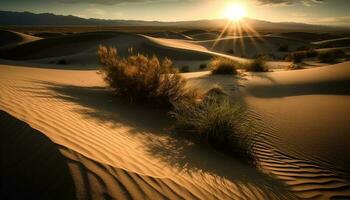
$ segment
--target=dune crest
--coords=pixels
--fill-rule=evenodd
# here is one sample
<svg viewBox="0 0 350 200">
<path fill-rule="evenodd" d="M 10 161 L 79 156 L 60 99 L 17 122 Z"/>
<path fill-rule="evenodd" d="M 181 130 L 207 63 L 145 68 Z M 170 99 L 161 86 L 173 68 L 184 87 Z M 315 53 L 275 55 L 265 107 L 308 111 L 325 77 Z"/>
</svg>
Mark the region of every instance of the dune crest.
<svg viewBox="0 0 350 200">
<path fill-rule="evenodd" d="M 31 42 L 42 39 L 43 38 L 33 36 L 26 34 L 18 32 L 12 31 L 0 30 L 0 49 L 3 48 L 7 48 L 9 47 L 18 45 Z"/>
</svg>

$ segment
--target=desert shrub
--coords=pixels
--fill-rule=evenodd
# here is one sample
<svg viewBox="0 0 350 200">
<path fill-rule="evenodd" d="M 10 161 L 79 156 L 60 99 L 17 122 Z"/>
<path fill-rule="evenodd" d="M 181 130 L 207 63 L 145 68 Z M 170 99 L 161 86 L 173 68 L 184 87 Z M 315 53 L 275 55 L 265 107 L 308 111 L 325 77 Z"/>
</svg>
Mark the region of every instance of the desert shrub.
<svg viewBox="0 0 350 200">
<path fill-rule="evenodd" d="M 283 52 L 288 52 L 289 50 L 289 46 L 287 44 L 283 44 L 278 47 L 278 51 Z"/>
<path fill-rule="evenodd" d="M 183 65 L 185 66 L 180 67 L 180 71 L 181 73 L 185 73 L 190 72 L 190 69 L 188 65 Z"/>
<path fill-rule="evenodd" d="M 286 60 L 291 61 L 296 64 L 299 63 L 301 63 L 306 57 L 306 53 L 304 52 L 295 52 L 290 54 L 289 54 L 286 59 Z"/>
<path fill-rule="evenodd" d="M 296 70 L 305 69 L 299 64 L 297 64 L 293 63 L 289 65 L 287 69 L 290 70 Z"/>
<path fill-rule="evenodd" d="M 66 65 L 67 63 L 68 62 L 64 59 L 61 59 L 57 61 L 57 64 L 60 65 Z"/>
<path fill-rule="evenodd" d="M 317 57 L 318 53 L 318 52 L 313 49 L 310 49 L 306 51 L 306 57 L 310 58 Z"/>
<path fill-rule="evenodd" d="M 242 160 L 253 163 L 252 144 L 252 139 L 248 136 L 247 122 L 243 119 L 245 114 L 244 110 L 237 104 L 233 104 L 229 99 L 228 95 L 219 88 L 214 88 L 207 92 L 200 101 L 181 101 L 175 104 L 174 110 L 170 113 L 175 122 L 174 127 L 174 131 L 192 140 L 197 143 L 208 145 L 228 153 L 232 154 Z"/>
<path fill-rule="evenodd" d="M 251 61 L 245 63 L 244 67 L 246 71 L 251 72 L 267 72 L 268 70 L 268 68 L 265 62 L 262 58 L 259 58 L 255 59 Z"/>
<path fill-rule="evenodd" d="M 343 58 L 346 57 L 346 53 L 343 50 L 337 49 L 333 50 L 330 50 L 322 52 L 319 53 L 318 58 L 320 62 L 328 63 L 332 63 L 337 61 L 339 58 Z"/>
<path fill-rule="evenodd" d="M 227 58 L 217 57 L 213 59 L 210 64 L 211 73 L 214 74 L 237 74 L 237 72 L 236 68 L 238 64 L 238 63 L 232 60 Z"/>
<path fill-rule="evenodd" d="M 98 58 L 101 65 L 101 71 L 105 81 L 109 84 L 109 86 L 115 90 L 116 94 L 127 99 L 129 102 L 140 102 L 151 103 L 152 105 L 163 106 L 172 106 L 173 103 L 190 95 L 185 88 L 185 80 L 173 70 L 173 65 L 170 59 L 165 59 L 161 61 L 155 56 L 150 57 L 141 54 L 133 55 L 124 58 L 119 56 L 116 49 L 103 46 L 98 47 Z"/>
<path fill-rule="evenodd" d="M 199 69 L 206 69 L 207 68 L 207 64 L 203 63 L 201 65 L 200 63 Z"/>
</svg>

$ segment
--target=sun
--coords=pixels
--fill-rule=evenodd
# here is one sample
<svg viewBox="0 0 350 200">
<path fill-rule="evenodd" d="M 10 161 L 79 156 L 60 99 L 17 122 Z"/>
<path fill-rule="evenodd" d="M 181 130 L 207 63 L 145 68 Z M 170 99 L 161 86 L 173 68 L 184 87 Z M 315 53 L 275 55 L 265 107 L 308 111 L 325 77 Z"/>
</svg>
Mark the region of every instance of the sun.
<svg viewBox="0 0 350 200">
<path fill-rule="evenodd" d="M 234 21 L 238 21 L 240 20 L 246 16 L 246 11 L 245 6 L 244 6 L 240 4 L 233 4 L 226 7 L 226 9 L 224 11 L 224 17 L 230 20 Z"/>
</svg>

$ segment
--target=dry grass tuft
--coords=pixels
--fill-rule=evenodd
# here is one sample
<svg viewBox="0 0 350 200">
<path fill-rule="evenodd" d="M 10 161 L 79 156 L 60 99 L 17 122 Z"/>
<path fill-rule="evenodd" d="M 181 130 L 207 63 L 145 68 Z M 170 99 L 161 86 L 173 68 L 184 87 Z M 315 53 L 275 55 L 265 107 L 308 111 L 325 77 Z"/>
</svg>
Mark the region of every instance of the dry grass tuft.
<svg viewBox="0 0 350 200">
<path fill-rule="evenodd" d="M 128 101 L 142 103 L 140 102 L 150 103 L 157 106 L 170 106 L 180 99 L 188 98 L 189 92 L 185 88 L 185 80 L 173 70 L 173 64 L 171 60 L 166 58 L 161 61 L 155 56 L 150 57 L 142 54 L 130 55 L 125 58 L 119 56 L 115 48 L 100 46 L 98 49 L 98 57 L 101 64 L 101 71 L 105 80 L 111 88 L 113 88 L 119 96 L 127 99 Z"/>
<path fill-rule="evenodd" d="M 209 66 L 210 66 L 211 72 L 213 74 L 233 74 L 233 75 L 237 74 L 237 69 L 238 63 L 230 59 L 221 57 L 215 57 L 211 62 Z"/>
<path fill-rule="evenodd" d="M 258 58 L 256 59 L 255 59 L 244 64 L 244 67 L 246 71 L 251 72 L 267 72 L 269 71 L 268 67 L 265 62 L 262 58 Z"/>
<path fill-rule="evenodd" d="M 291 61 L 295 64 L 302 63 L 303 61 L 306 57 L 306 53 L 304 52 L 295 52 L 290 54 L 289 54 L 286 59 L 287 61 Z"/>
<path fill-rule="evenodd" d="M 206 144 L 230 154 L 248 163 L 254 163 L 251 137 L 247 134 L 246 123 L 243 119 L 244 113 L 242 107 L 232 103 L 227 95 L 222 89 L 217 87 L 212 89 L 203 95 L 198 95 L 197 90 L 190 90 L 185 88 L 186 83 L 172 68 L 172 63 L 168 58 L 160 62 L 156 56 L 150 57 L 139 54 L 130 56 L 125 58 L 119 57 L 115 48 L 109 48 L 101 45 L 98 50 L 98 55 L 101 65 L 101 71 L 106 81 L 116 92 L 120 96 L 126 98 L 132 102 L 147 102 L 153 105 L 167 106 L 172 108 L 170 115 L 174 121 L 174 130 L 197 143 Z"/>
<path fill-rule="evenodd" d="M 305 69 L 300 65 L 302 64 L 297 64 L 293 63 L 289 65 L 287 69 L 288 70 L 296 70 Z"/>
<path fill-rule="evenodd" d="M 247 123 L 243 118 L 245 114 L 241 106 L 231 103 L 226 93 L 220 88 L 213 88 L 204 95 L 200 101 L 181 101 L 176 104 L 171 114 L 172 117 L 175 121 L 174 129 L 176 133 L 180 133 L 184 136 L 191 139 L 196 142 L 202 144 L 209 145 L 215 148 L 223 151 L 248 163 L 253 164 L 254 162 L 252 146 L 253 141 L 247 130 Z"/>
</svg>

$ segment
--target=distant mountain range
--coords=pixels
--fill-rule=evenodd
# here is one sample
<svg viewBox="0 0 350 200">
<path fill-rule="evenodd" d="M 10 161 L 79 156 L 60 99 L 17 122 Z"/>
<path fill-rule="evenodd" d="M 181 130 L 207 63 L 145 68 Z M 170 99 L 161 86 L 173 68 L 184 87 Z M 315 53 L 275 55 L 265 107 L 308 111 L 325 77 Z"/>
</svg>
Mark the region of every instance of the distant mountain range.
<svg viewBox="0 0 350 200">
<path fill-rule="evenodd" d="M 75 25 L 96 26 L 162 26 L 192 28 L 222 28 L 227 24 L 227 20 L 223 19 L 206 20 L 186 21 L 168 22 L 152 21 L 130 20 L 117 20 L 97 19 L 91 18 L 87 19 L 75 16 L 70 15 L 66 16 L 48 13 L 34 14 L 36 13 L 26 12 L 0 11 L 0 26 L 11 25 L 20 25 L 34 26 L 38 25 L 42 26 L 46 25 L 55 26 L 65 26 L 63 25 L 71 26 Z M 287 22 L 280 22 L 278 23 L 253 19 L 247 18 L 243 21 L 248 24 L 253 28 L 257 30 L 263 29 L 266 30 L 307 30 L 311 31 L 344 29 L 339 27 L 332 27 L 299 23 Z"/>
</svg>

